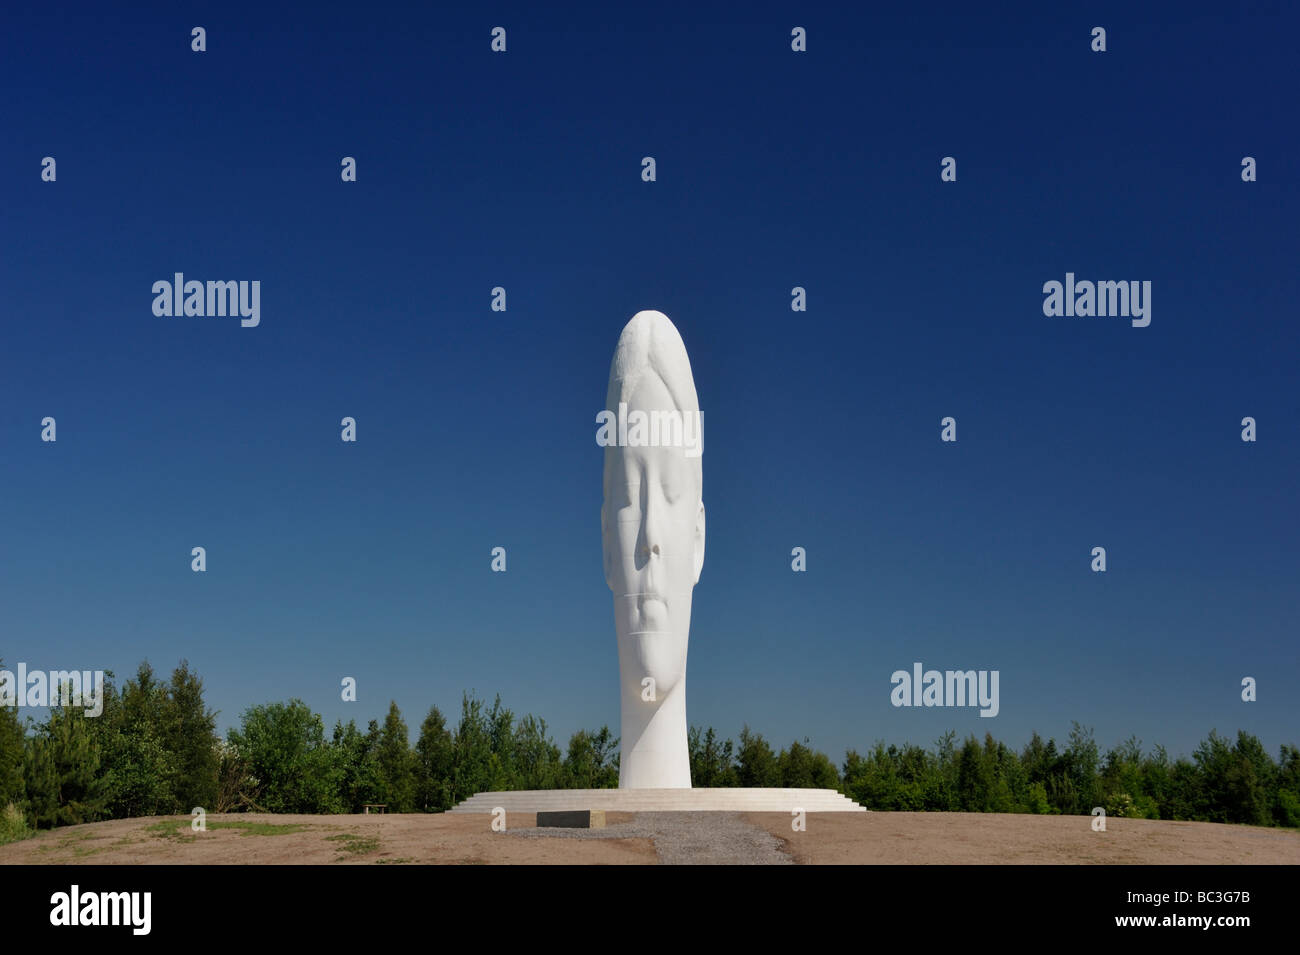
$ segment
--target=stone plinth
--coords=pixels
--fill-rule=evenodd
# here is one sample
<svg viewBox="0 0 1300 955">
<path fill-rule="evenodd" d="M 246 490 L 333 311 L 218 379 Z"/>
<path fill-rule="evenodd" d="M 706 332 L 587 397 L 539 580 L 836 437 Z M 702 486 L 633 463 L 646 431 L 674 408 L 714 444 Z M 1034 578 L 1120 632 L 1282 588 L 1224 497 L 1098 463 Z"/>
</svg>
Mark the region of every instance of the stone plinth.
<svg viewBox="0 0 1300 955">
<path fill-rule="evenodd" d="M 482 792 L 458 804 L 450 811 L 458 813 L 490 813 L 498 807 L 510 812 L 531 813 L 602 810 L 606 812 L 671 811 L 734 811 L 790 813 L 797 808 L 807 812 L 866 812 L 864 808 L 832 789 L 725 788 L 693 789 L 597 789 Z"/>
</svg>

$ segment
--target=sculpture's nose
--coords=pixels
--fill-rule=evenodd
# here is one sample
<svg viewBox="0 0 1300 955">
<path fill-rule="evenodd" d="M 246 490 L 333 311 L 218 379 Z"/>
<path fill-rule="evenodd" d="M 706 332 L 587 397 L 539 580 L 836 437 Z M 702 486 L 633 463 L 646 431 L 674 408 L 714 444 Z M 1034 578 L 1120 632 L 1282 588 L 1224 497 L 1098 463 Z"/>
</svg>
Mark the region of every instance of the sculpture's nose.
<svg viewBox="0 0 1300 955">
<path fill-rule="evenodd" d="M 652 536 L 648 520 L 643 526 L 641 544 L 639 551 L 639 555 L 643 563 L 653 556 L 657 557 L 661 556 L 660 552 L 660 548 L 657 537 Z"/>
<path fill-rule="evenodd" d="M 661 557 L 660 543 L 662 534 L 661 524 L 664 517 L 662 506 L 647 501 L 643 511 L 643 520 L 641 530 L 640 555 L 643 561 L 648 561 L 651 556 Z"/>
</svg>

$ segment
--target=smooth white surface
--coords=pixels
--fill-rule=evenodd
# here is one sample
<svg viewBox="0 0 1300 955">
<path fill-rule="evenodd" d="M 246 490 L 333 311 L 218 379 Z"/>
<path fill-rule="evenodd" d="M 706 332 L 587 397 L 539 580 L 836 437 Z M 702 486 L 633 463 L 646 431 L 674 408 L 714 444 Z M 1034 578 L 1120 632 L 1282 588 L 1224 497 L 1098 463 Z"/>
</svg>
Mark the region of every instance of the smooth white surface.
<svg viewBox="0 0 1300 955">
<path fill-rule="evenodd" d="M 621 698 L 620 788 L 691 788 L 687 738 L 685 676 L 693 587 L 699 578 L 704 559 L 705 513 L 702 497 L 702 457 L 688 455 L 682 446 L 637 447 L 608 445 L 605 449 L 601 521 L 605 579 L 612 592 L 619 657 Z M 686 346 L 672 322 L 660 311 L 640 311 L 625 325 L 611 363 L 606 409 L 615 412 L 624 401 L 629 410 L 700 413 Z M 654 701 L 643 700 L 643 679 L 654 680 Z"/>
<path fill-rule="evenodd" d="M 460 803 L 450 811 L 457 813 L 489 813 L 498 806 L 509 812 L 527 812 L 572 810 L 639 811 L 738 811 L 791 813 L 795 808 L 807 812 L 863 812 L 867 810 L 834 790 L 761 788 L 629 789 L 609 789 L 482 792 Z"/>
</svg>

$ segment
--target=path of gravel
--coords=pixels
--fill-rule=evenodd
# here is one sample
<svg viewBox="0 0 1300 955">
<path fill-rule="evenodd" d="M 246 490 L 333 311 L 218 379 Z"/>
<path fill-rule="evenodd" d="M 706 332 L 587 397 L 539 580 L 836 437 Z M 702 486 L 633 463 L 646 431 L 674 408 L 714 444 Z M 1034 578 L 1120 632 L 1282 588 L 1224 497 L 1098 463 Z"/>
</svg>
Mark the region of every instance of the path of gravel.
<svg viewBox="0 0 1300 955">
<path fill-rule="evenodd" d="M 781 841 L 763 830 L 743 821 L 733 812 L 638 812 L 633 822 L 618 823 L 595 829 L 541 828 L 509 829 L 510 834 L 525 838 L 605 839 L 632 838 L 648 838 L 652 840 L 661 864 L 793 864 L 792 858 L 783 850 Z"/>
</svg>

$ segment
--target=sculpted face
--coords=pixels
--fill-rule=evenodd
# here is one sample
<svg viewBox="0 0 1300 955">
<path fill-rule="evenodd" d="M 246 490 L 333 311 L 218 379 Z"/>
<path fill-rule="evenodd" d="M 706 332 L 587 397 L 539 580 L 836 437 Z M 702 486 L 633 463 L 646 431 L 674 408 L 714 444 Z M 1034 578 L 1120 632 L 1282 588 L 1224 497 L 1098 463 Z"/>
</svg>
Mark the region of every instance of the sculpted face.
<svg viewBox="0 0 1300 955">
<path fill-rule="evenodd" d="M 684 679 L 693 589 L 699 578 L 704 548 L 704 508 L 698 488 L 697 469 L 682 447 L 613 447 L 604 507 L 606 579 L 614 595 L 615 624 L 622 658 L 632 668 L 638 689 L 644 676 L 653 677 L 657 695 L 666 694 Z M 642 377 L 627 400 L 627 411 L 668 411 L 674 408 L 671 395 L 659 376 L 652 373 Z"/>
<path fill-rule="evenodd" d="M 705 512 L 702 500 L 702 419 L 685 347 L 676 329 L 663 313 L 646 310 L 635 315 L 621 333 L 611 366 L 606 408 L 597 417 L 597 442 L 604 446 L 604 495 L 601 517 L 605 580 L 612 591 L 619 657 L 622 730 L 620 762 L 620 788 L 687 788 L 691 786 L 685 700 L 685 678 L 693 588 L 699 578 L 704 558 Z M 662 423 L 675 417 L 680 430 L 676 434 Z M 620 419 L 616 427 L 608 420 L 616 414 Z"/>
</svg>

